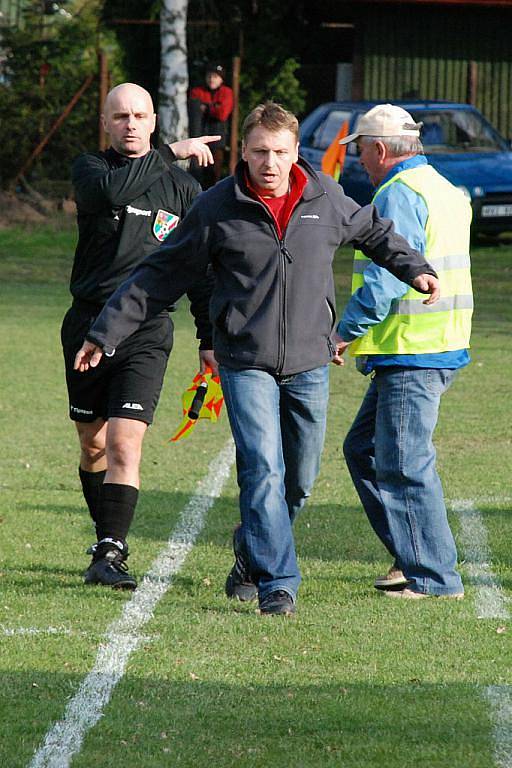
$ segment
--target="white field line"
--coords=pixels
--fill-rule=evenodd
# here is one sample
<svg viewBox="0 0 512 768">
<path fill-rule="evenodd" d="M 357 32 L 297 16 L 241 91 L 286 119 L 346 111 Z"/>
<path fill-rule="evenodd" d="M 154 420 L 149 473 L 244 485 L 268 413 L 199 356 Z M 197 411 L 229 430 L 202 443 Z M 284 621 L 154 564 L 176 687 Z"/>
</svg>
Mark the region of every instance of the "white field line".
<svg viewBox="0 0 512 768">
<path fill-rule="evenodd" d="M 234 449 L 231 439 L 210 465 L 208 474 L 198 485 L 197 490 L 184 509 L 174 531 L 165 547 L 156 558 L 140 585 L 124 608 L 121 617 L 111 624 L 99 649 L 94 666 L 66 708 L 63 719 L 55 723 L 47 733 L 43 745 L 36 751 L 29 768 L 68 768 L 74 755 L 80 751 L 84 736 L 100 719 L 115 687 L 123 675 L 130 656 L 142 642 L 141 630 L 153 616 L 154 609 L 169 587 L 173 577 L 181 568 L 204 525 L 207 512 L 221 493 L 234 460 Z"/>
<path fill-rule="evenodd" d="M 460 522 L 460 532 L 459 537 L 462 547 L 469 577 L 471 582 L 476 588 L 475 606 L 478 618 L 487 619 L 501 618 L 506 619 L 510 618 L 510 612 L 507 604 L 508 600 L 504 594 L 498 580 L 493 573 L 490 566 L 491 558 L 486 527 L 481 514 L 473 502 L 464 500 L 455 502 L 451 505 L 453 510 L 458 514 Z"/>
<path fill-rule="evenodd" d="M 501 686 L 487 686 L 484 690 L 484 695 L 491 707 L 491 714 L 494 731 L 494 756 L 496 768 L 512 768 L 512 694 L 510 686 L 503 685 Z"/>
<path fill-rule="evenodd" d="M 457 501 L 450 506 L 459 515 L 460 525 L 460 538 L 465 558 L 470 580 L 476 587 L 475 607 L 478 618 L 495 619 L 510 619 L 510 614 L 507 598 L 504 594 L 499 581 L 492 572 L 490 564 L 491 554 L 488 544 L 487 530 L 481 514 L 472 501 Z M 482 694 L 491 707 L 491 718 L 494 734 L 494 763 L 497 768 L 512 768 L 512 688 L 506 684 L 484 687 Z"/>
<path fill-rule="evenodd" d="M 53 635 L 70 635 L 72 634 L 71 630 L 64 627 L 52 627 L 52 626 L 44 628 L 28 627 L 24 627 L 10 628 L 0 624 L 0 634 L 8 637 L 19 636 Z"/>
<path fill-rule="evenodd" d="M 28 636 L 32 637 L 39 636 L 49 636 L 47 635 L 59 636 L 63 635 L 68 636 L 79 636 L 87 638 L 91 640 L 97 639 L 98 635 L 93 633 L 80 631 L 76 632 L 64 627 L 48 627 L 44 628 L 28 627 L 7 627 L 0 624 L 0 635 L 7 637 L 21 637 Z M 160 634 L 152 634 L 150 635 L 141 635 L 140 640 L 145 644 L 153 642 L 160 638 Z"/>
</svg>

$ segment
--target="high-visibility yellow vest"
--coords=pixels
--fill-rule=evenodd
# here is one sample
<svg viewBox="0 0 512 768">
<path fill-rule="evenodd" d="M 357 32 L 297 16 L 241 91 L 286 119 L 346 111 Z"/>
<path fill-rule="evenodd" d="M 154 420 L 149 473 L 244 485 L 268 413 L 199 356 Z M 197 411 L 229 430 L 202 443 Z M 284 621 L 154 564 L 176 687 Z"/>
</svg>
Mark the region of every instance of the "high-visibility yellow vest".
<svg viewBox="0 0 512 768">
<path fill-rule="evenodd" d="M 349 349 L 352 355 L 387 354 L 420 354 L 459 350 L 469 347 L 473 301 L 470 270 L 469 233 L 472 212 L 468 198 L 429 165 L 423 165 L 398 173 L 378 190 L 373 199 L 392 183 L 403 183 L 422 197 L 427 207 L 428 215 L 426 226 L 426 259 L 440 277 L 441 299 L 430 307 L 422 303 L 426 297 L 412 288 L 401 298 L 393 300 L 388 316 L 351 344 Z M 355 251 L 352 292 L 363 286 L 365 269 L 371 261 L 360 251 Z"/>
</svg>

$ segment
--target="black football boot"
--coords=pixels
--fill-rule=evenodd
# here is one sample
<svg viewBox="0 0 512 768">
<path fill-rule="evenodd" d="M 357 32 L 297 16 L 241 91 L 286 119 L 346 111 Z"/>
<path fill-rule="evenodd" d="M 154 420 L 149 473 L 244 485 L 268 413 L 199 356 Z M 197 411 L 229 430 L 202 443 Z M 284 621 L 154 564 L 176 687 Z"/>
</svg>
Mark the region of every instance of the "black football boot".
<svg viewBox="0 0 512 768">
<path fill-rule="evenodd" d="M 115 589 L 134 590 L 137 586 L 137 581 L 128 571 L 126 560 L 128 556 L 128 549 L 127 544 L 121 541 L 112 539 L 103 539 L 88 550 L 93 556 L 92 560 L 84 575 L 84 584 L 101 584 Z"/>
</svg>

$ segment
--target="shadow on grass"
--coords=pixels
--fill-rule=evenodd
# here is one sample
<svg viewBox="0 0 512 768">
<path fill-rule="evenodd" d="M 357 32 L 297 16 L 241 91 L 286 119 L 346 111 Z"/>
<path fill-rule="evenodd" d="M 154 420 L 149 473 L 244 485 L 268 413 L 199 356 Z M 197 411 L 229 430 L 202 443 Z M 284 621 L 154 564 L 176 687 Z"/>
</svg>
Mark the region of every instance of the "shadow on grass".
<svg viewBox="0 0 512 768">
<path fill-rule="evenodd" d="M 86 737 L 77 765 L 103 765 L 108 751 L 108 764 L 156 768 L 169 765 L 194 768 L 232 768 L 236 766 L 255 768 L 314 768 L 333 765 L 345 768 L 428 765 L 432 768 L 483 768 L 493 764 L 492 735 L 487 706 L 478 689 L 468 684 L 424 684 L 417 678 L 399 686 L 355 682 L 344 677 L 340 669 L 333 670 L 331 682 L 305 685 L 274 683 L 214 683 L 198 675 L 195 680 L 187 680 L 190 670 L 179 665 L 169 671 L 167 681 L 127 676 L 121 681 L 101 720 Z M 6 707 L 0 723 L 0 757 L 7 768 L 25 768 L 53 722 L 63 716 L 65 703 L 82 681 L 76 676 L 35 670 L 25 674 L 2 674 L 0 682 Z"/>
<path fill-rule="evenodd" d="M 390 556 L 372 531 L 362 507 L 340 504 L 312 504 L 306 506 L 296 521 L 294 528 L 297 551 L 300 557 L 334 562 L 353 561 L 375 565 L 390 561 Z M 130 538 L 136 546 L 136 541 L 168 541 L 181 515 L 191 497 L 184 493 L 148 490 L 142 492 L 130 533 Z M 205 527 L 198 540 L 231 551 L 233 527 L 239 522 L 238 499 L 234 496 L 225 496 L 216 501 L 208 514 Z M 27 504 L 26 508 L 34 513 L 45 512 L 76 515 L 82 518 L 84 529 L 84 546 L 91 544 L 93 537 L 92 525 L 85 505 Z M 507 509 L 485 506 L 485 515 L 494 530 L 506 531 L 510 529 L 510 515 Z M 508 545 L 509 537 L 505 536 L 491 543 L 496 561 L 507 568 L 512 566 L 512 554 Z M 456 526 L 455 513 L 450 513 Z"/>
<path fill-rule="evenodd" d="M 135 516 L 129 534 L 142 539 L 167 541 L 181 514 L 192 496 L 181 492 L 174 492 L 147 490 L 143 490 L 140 494 Z M 79 497 L 79 501 L 76 505 L 51 503 L 23 504 L 23 510 L 33 514 L 35 522 L 39 513 L 59 515 L 72 515 L 82 519 L 86 533 L 89 538 L 92 531 L 92 522 L 84 500 Z M 237 499 L 230 497 L 224 497 L 215 502 L 215 507 L 230 509 L 229 516 L 235 521 L 238 517 L 238 504 Z M 232 531 L 231 523 L 228 522 L 226 530 Z M 223 544 L 229 539 L 226 538 Z"/>
<path fill-rule="evenodd" d="M 312 503 L 307 505 L 294 523 L 294 532 L 297 551 L 300 557 L 336 562 L 343 560 L 355 560 L 374 564 L 386 559 L 386 551 L 379 541 L 373 534 L 363 510 L 359 507 L 350 505 L 316 504 Z M 232 500 L 223 510 L 220 505 L 216 505 L 210 514 L 208 524 L 201 538 L 214 546 L 231 548 L 232 530 L 239 520 L 237 500 Z M 225 513 L 232 515 L 230 521 L 226 526 Z"/>
</svg>

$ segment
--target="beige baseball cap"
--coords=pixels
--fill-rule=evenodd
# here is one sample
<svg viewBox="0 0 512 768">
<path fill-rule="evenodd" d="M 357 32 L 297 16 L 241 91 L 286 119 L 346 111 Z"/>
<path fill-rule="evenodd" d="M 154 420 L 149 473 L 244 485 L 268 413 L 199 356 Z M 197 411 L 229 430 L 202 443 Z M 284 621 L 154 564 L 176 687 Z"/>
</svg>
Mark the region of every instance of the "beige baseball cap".
<svg viewBox="0 0 512 768">
<path fill-rule="evenodd" d="M 389 104 L 382 104 L 374 107 L 359 118 L 356 127 L 356 132 L 345 137 L 338 142 L 341 144 L 346 144 L 356 139 L 360 136 L 380 136 L 384 137 L 399 136 L 409 136 L 420 137 L 420 129 L 423 123 L 415 123 L 412 117 L 407 111 L 400 107 Z"/>
</svg>

